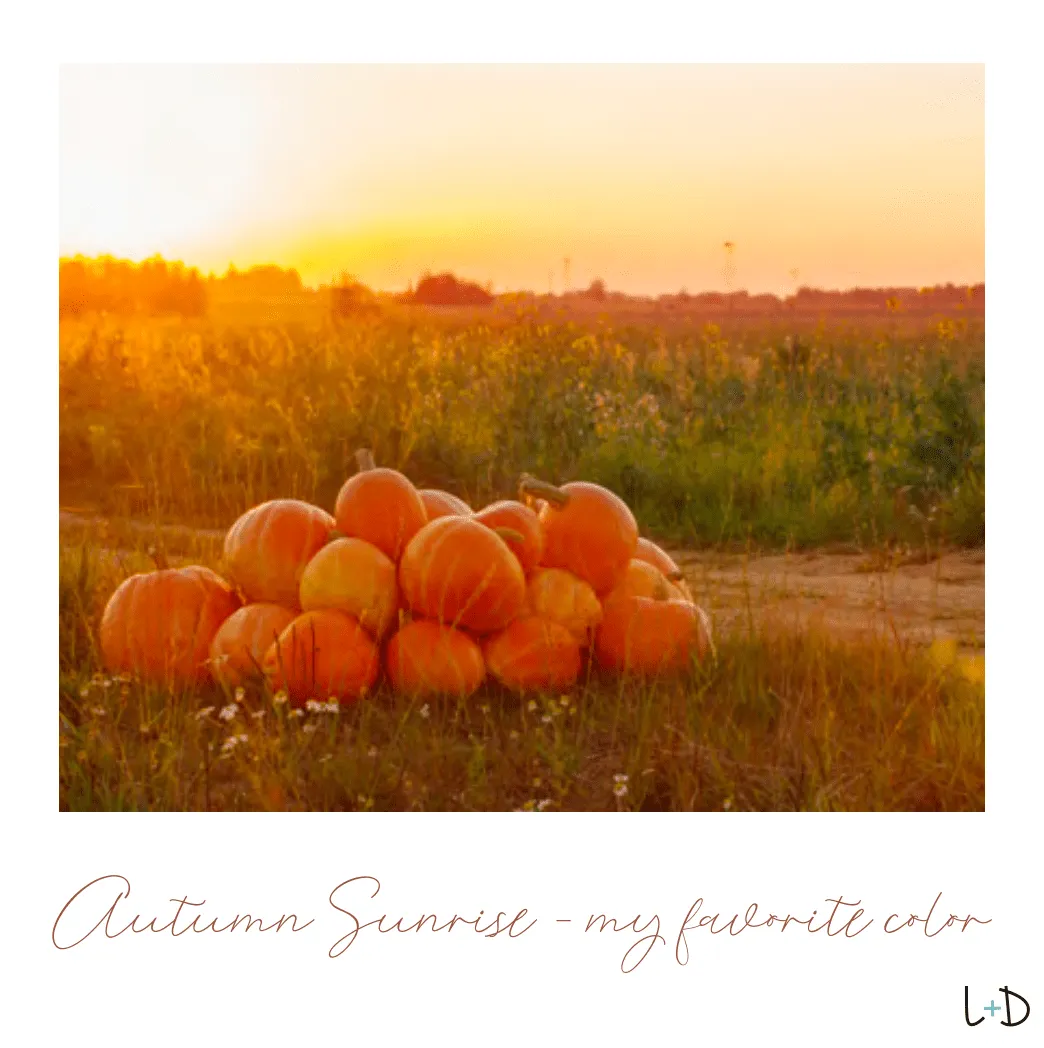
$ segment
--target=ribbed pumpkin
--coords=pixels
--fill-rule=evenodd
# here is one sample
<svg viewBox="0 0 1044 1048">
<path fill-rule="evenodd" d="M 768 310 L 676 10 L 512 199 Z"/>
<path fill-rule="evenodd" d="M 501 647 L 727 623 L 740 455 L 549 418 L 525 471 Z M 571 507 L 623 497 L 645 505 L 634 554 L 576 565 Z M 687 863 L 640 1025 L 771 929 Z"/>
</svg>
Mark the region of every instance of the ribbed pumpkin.
<svg viewBox="0 0 1044 1048">
<path fill-rule="evenodd" d="M 658 569 L 664 576 L 674 589 L 677 597 L 687 600 L 692 601 L 693 596 L 682 572 L 675 561 L 660 547 L 647 538 L 639 537 L 638 543 L 633 559 L 643 561 Z"/>
<path fill-rule="evenodd" d="M 429 620 L 417 619 L 403 626 L 389 641 L 385 655 L 385 666 L 392 686 L 399 692 L 417 697 L 443 695 L 464 698 L 477 690 L 485 678 L 486 668 L 480 647 L 472 638 L 460 631 Z"/>
<path fill-rule="evenodd" d="M 249 602 L 273 603 L 292 608 L 298 608 L 300 578 L 305 566 L 326 542 L 335 525 L 334 518 L 320 508 L 298 500 L 282 499 L 263 503 L 247 511 L 231 527 L 225 537 L 224 552 L 226 570 L 230 579 L 243 593 Z"/>
<path fill-rule="evenodd" d="M 356 455 L 360 470 L 343 484 L 336 501 L 335 514 L 337 528 L 344 536 L 362 539 L 374 545 L 393 561 L 398 562 L 407 544 L 427 521 L 427 511 L 418 491 L 406 476 L 393 469 L 376 467 L 371 452 L 362 448 Z"/>
<path fill-rule="evenodd" d="M 514 690 L 553 690 L 569 688 L 577 681 L 582 665 L 580 646 L 575 637 L 564 627 L 555 622 L 536 615 L 526 615 L 515 620 L 503 630 L 488 638 L 482 646 L 488 672 L 506 686 Z"/>
<path fill-rule="evenodd" d="M 677 564 L 661 547 L 644 537 L 639 537 L 633 558 L 647 563 L 658 569 L 665 577 L 669 581 L 673 582 L 682 579 L 683 575 Z"/>
<path fill-rule="evenodd" d="M 203 684 L 210 676 L 208 663 L 211 641 L 221 625 L 240 605 L 239 599 L 226 581 L 207 567 L 190 566 L 133 575 L 123 581 L 107 602 L 100 624 L 99 637 L 104 667 L 111 673 L 131 673 L 151 682 L 175 685 Z"/>
<path fill-rule="evenodd" d="M 709 627 L 705 614 L 691 602 L 677 599 L 659 600 L 648 597 L 616 594 L 606 601 L 603 607 L 603 619 L 597 634 L 594 649 L 596 663 L 603 669 L 647 675 L 682 670 L 690 666 L 694 656 L 702 660 L 711 649 Z"/>
<path fill-rule="evenodd" d="M 379 639 L 396 623 L 399 604 L 396 564 L 374 545 L 357 538 L 340 538 L 332 541 L 316 553 L 302 574 L 300 588 L 300 606 L 305 611 L 332 608 L 343 611 L 357 618 L 361 625 Z"/>
<path fill-rule="evenodd" d="M 256 603 L 241 607 L 224 621 L 212 640 L 209 650 L 211 672 L 216 680 L 229 688 L 234 688 L 261 674 L 264 656 L 277 638 L 296 616 L 296 611 L 271 603 Z"/>
<path fill-rule="evenodd" d="M 602 617 L 602 607 L 592 587 L 586 582 L 569 572 L 555 568 L 537 568 L 527 581 L 526 604 L 528 611 L 564 626 L 584 648 L 591 642 L 594 632 Z"/>
<path fill-rule="evenodd" d="M 629 562 L 621 580 L 606 599 L 609 600 L 618 595 L 643 596 L 658 600 L 665 600 L 680 596 L 674 585 L 668 581 L 661 571 L 648 562 L 635 558 Z"/>
<path fill-rule="evenodd" d="M 523 473 L 519 490 L 524 494 L 540 496 L 547 501 L 538 514 L 545 540 L 542 566 L 566 569 L 588 582 L 600 598 L 617 585 L 636 549 L 638 536 L 637 524 L 628 506 L 616 495 L 600 485 L 582 481 L 570 482 L 558 488 Z"/>
<path fill-rule="evenodd" d="M 303 612 L 286 627 L 264 656 L 263 671 L 272 691 L 285 690 L 293 706 L 301 706 L 311 699 L 324 702 L 331 698 L 347 703 L 357 700 L 373 686 L 379 673 L 380 655 L 376 644 L 355 618 L 343 612 L 331 609 Z"/>
<path fill-rule="evenodd" d="M 470 506 L 460 498 L 448 492 L 438 489 L 422 489 L 418 492 L 425 507 L 428 521 L 444 516 L 453 515 L 470 516 L 473 512 Z"/>
<path fill-rule="evenodd" d="M 399 581 L 404 599 L 418 615 L 449 625 L 462 627 L 481 634 L 501 629 L 519 613 L 525 601 L 525 579 L 518 560 L 501 537 L 489 528 L 468 517 L 446 516 L 427 523 L 414 537 L 406 548 L 399 566 Z"/>
<path fill-rule="evenodd" d="M 502 500 L 491 504 L 476 513 L 474 519 L 488 527 L 496 529 L 506 529 L 502 536 L 518 559 L 526 575 L 530 574 L 540 562 L 544 546 L 543 532 L 536 512 L 520 502 L 512 500 Z M 516 537 L 507 532 L 516 532 Z"/>
</svg>

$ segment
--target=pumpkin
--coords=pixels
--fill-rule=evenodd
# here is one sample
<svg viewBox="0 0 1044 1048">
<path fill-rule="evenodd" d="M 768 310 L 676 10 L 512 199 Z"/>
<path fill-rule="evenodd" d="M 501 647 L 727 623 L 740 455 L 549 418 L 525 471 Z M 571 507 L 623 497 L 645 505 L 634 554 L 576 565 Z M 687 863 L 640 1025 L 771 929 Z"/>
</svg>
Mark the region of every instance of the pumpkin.
<svg viewBox="0 0 1044 1048">
<path fill-rule="evenodd" d="M 289 624 L 270 647 L 263 660 L 263 672 L 272 691 L 286 690 L 292 706 L 302 706 L 310 699 L 325 701 L 332 698 L 342 703 L 349 703 L 362 697 L 376 682 L 380 665 L 379 650 L 371 637 L 353 616 L 335 609 L 321 609 L 302 613 Z"/>
<path fill-rule="evenodd" d="M 659 546 L 645 537 L 639 537 L 633 558 L 651 565 L 659 570 L 668 581 L 676 582 L 683 578 L 682 572 L 675 561 Z"/>
<path fill-rule="evenodd" d="M 470 516 L 473 512 L 466 502 L 451 493 L 437 489 L 422 489 L 418 492 L 425 507 L 428 521 L 442 516 L 455 515 Z"/>
<path fill-rule="evenodd" d="M 356 617 L 361 625 L 377 638 L 382 637 L 396 622 L 399 605 L 396 564 L 375 546 L 363 540 L 354 538 L 337 538 L 316 553 L 303 572 L 300 585 L 300 607 L 306 611 L 332 607 Z"/>
<path fill-rule="evenodd" d="M 691 602 L 677 599 L 659 600 L 649 597 L 618 593 L 607 600 L 603 607 L 603 618 L 596 636 L 594 651 L 596 663 L 603 669 L 641 674 L 652 674 L 681 670 L 690 666 L 694 656 L 702 660 L 711 649 L 709 624 L 703 611 Z"/>
<path fill-rule="evenodd" d="M 602 618 L 602 607 L 591 586 L 570 572 L 554 568 L 538 568 L 527 581 L 526 605 L 529 612 L 558 623 L 566 628 L 584 648 L 590 643 L 595 629 Z"/>
<path fill-rule="evenodd" d="M 403 626 L 388 643 L 385 658 L 385 666 L 392 685 L 397 691 L 413 696 L 446 695 L 464 698 L 476 691 L 485 678 L 486 670 L 482 652 L 476 641 L 461 631 L 428 620 L 418 619 Z"/>
<path fill-rule="evenodd" d="M 110 673 L 132 673 L 148 681 L 173 685 L 199 685 L 209 678 L 208 659 L 212 640 L 221 625 L 239 606 L 239 600 L 228 582 L 206 567 L 190 566 L 179 569 L 164 568 L 153 572 L 136 574 L 125 579 L 110 597 L 103 611 L 99 632 L 103 664 Z"/>
<path fill-rule="evenodd" d="M 636 549 L 638 534 L 637 524 L 629 508 L 618 496 L 600 485 L 582 481 L 570 482 L 558 488 L 523 473 L 519 489 L 525 494 L 542 496 L 546 503 L 540 510 L 539 517 L 544 536 L 543 566 L 568 570 L 590 584 L 600 598 L 617 585 Z"/>
<path fill-rule="evenodd" d="M 610 600 L 619 595 L 643 596 L 659 600 L 675 598 L 680 599 L 679 591 L 668 581 L 660 570 L 649 563 L 635 558 L 629 562 L 622 578 L 606 600 Z"/>
<path fill-rule="evenodd" d="M 575 637 L 562 625 L 537 615 L 526 615 L 514 620 L 504 629 L 486 640 L 483 650 L 488 672 L 506 686 L 514 690 L 559 690 L 571 687 L 579 676 L 582 664 L 580 645 Z"/>
<path fill-rule="evenodd" d="M 300 578 L 305 566 L 327 541 L 335 525 L 334 518 L 320 508 L 298 500 L 282 499 L 265 502 L 247 511 L 229 529 L 224 542 L 224 555 L 227 574 L 250 602 L 274 603 L 294 609 L 298 608 Z"/>
<path fill-rule="evenodd" d="M 453 626 L 460 626 L 480 634 L 501 629 L 519 613 L 525 602 L 525 580 L 519 561 L 500 535 L 470 517 L 448 516 L 431 521 L 418 531 L 405 549 L 399 567 L 399 580 L 403 596 L 411 609 L 420 616 Z"/>
<path fill-rule="evenodd" d="M 336 501 L 335 514 L 337 528 L 345 536 L 364 540 L 375 546 L 393 561 L 398 562 L 408 542 L 427 523 L 427 514 L 423 500 L 415 487 L 405 475 L 393 469 L 376 467 L 370 451 L 363 449 L 356 453 L 360 470 L 343 484 Z"/>
<path fill-rule="evenodd" d="M 214 636 L 209 649 L 211 673 L 218 682 L 232 689 L 261 674 L 262 659 L 273 643 L 296 616 L 296 611 L 271 603 L 256 603 L 241 607 L 225 620 Z"/>
<path fill-rule="evenodd" d="M 544 541 L 542 529 L 536 512 L 520 502 L 509 500 L 502 500 L 488 505 L 474 515 L 474 519 L 488 527 L 507 530 L 500 533 L 521 564 L 524 574 L 529 575 L 539 563 L 543 552 Z"/>
</svg>

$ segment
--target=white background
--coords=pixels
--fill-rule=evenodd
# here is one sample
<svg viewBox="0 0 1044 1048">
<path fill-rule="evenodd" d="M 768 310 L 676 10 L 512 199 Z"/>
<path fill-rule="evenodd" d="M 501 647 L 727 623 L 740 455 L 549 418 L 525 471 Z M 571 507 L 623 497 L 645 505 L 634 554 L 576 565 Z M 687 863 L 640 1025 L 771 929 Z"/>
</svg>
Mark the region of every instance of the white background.
<svg viewBox="0 0 1044 1048">
<path fill-rule="evenodd" d="M 8 21 L 3 65 L 5 238 L 0 255 L 4 294 L 4 577 L 3 626 L 7 655 L 3 759 L 6 844 L 0 925 L 6 968 L 0 1026 L 14 1044 L 352 1043 L 563 1044 L 943 1044 L 990 1041 L 1036 1043 L 1044 1011 L 1038 942 L 1043 918 L 1038 862 L 1040 779 L 1039 455 L 1041 315 L 1038 35 L 1015 5 L 921 4 L 737 6 L 685 13 L 646 2 L 612 21 L 601 4 L 574 15 L 530 4 L 499 15 L 483 4 L 458 21 L 447 4 L 347 14 L 308 5 L 120 5 L 55 5 Z M 378 60 L 985 61 L 987 65 L 989 347 L 988 812 L 962 815 L 765 814 L 657 815 L 74 815 L 58 813 L 54 724 L 57 470 L 55 265 L 57 177 L 57 65 L 61 61 Z M 172 896 L 202 900 L 205 921 L 248 912 L 269 921 L 291 911 L 316 922 L 301 933 L 93 936 L 73 950 L 57 951 L 51 929 L 64 902 L 85 883 L 106 873 L 123 873 L 133 887 L 116 916 L 170 919 Z M 367 928 L 343 957 L 330 961 L 326 952 L 349 924 L 326 900 L 336 883 L 362 873 L 379 876 L 384 888 L 374 901 L 357 889 L 350 908 L 362 918 L 527 910 L 539 923 L 517 940 L 482 938 L 462 927 L 450 934 L 379 935 Z M 837 892 L 860 901 L 875 923 L 856 939 L 757 928 L 734 938 L 691 932 L 687 968 L 673 960 L 674 936 L 690 904 L 702 895 L 706 912 L 743 913 L 752 900 L 774 913 L 804 916 Z M 636 935 L 582 931 L 590 913 L 661 919 L 666 940 L 629 976 L 619 962 Z M 1018 1029 L 963 1025 L 963 986 L 976 1011 L 1006 983 L 1030 999 L 1035 1013 Z M 926 939 L 920 927 L 885 936 L 880 925 L 891 912 L 924 914 L 940 890 L 940 910 L 993 921 Z"/>
</svg>

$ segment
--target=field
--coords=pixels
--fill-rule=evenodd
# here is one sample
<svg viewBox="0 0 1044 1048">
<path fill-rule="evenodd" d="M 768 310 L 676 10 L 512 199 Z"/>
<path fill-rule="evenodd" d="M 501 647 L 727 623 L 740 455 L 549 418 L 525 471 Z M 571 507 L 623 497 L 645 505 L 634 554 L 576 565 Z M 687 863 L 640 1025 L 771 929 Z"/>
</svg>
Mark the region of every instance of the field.
<svg viewBox="0 0 1044 1048">
<path fill-rule="evenodd" d="M 981 324 L 941 317 L 911 325 L 894 322 L 661 324 L 547 318 L 520 309 L 464 318 L 403 311 L 358 323 L 83 319 L 62 322 L 59 353 L 62 532 L 60 555 L 60 801 L 68 809 L 891 809 L 981 809 L 985 806 L 982 593 L 984 522 L 984 352 Z M 674 550 L 715 626 L 719 656 L 681 679 L 639 684 L 589 677 L 575 693 L 517 698 L 490 686 L 463 705 L 411 705 L 383 689 L 351 709 L 293 714 L 264 693 L 168 695 L 102 674 L 94 639 L 100 608 L 121 577 L 149 566 L 147 548 L 220 567 L 220 534 L 245 508 L 272 497 L 299 497 L 330 509 L 359 446 L 372 447 L 379 463 L 402 469 L 421 487 L 445 487 L 477 506 L 512 493 L 522 470 L 559 482 L 580 477 L 607 485 L 629 501 L 643 531 Z"/>
</svg>

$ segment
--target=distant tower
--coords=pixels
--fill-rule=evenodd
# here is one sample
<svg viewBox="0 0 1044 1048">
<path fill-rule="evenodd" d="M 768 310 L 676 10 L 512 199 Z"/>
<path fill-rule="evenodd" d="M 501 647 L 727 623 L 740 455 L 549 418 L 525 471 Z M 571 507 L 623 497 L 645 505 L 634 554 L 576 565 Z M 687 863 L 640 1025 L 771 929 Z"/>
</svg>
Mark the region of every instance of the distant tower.
<svg viewBox="0 0 1044 1048">
<path fill-rule="evenodd" d="M 735 246 L 734 242 L 730 241 L 725 241 L 723 245 L 724 257 L 723 276 L 727 293 L 732 293 L 736 272 L 736 267 L 734 258 Z"/>
<path fill-rule="evenodd" d="M 563 259 L 563 293 L 567 293 L 571 288 L 570 272 L 571 260 L 568 256 Z"/>
</svg>

